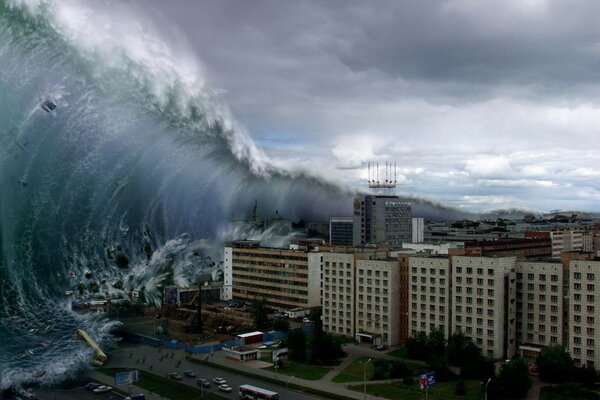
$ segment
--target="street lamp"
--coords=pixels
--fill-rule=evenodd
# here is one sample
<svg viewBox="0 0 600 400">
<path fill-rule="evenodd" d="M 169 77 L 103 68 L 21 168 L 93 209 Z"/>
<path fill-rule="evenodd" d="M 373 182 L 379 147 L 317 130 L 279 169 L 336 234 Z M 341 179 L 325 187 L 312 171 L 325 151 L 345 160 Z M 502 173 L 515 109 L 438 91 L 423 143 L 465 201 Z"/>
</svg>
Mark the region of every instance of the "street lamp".
<svg viewBox="0 0 600 400">
<path fill-rule="evenodd" d="M 366 369 L 368 364 L 371 360 L 371 358 L 369 358 L 365 363 L 364 367 L 363 376 L 364 387 L 363 388 L 363 400 L 366 400 Z"/>
<path fill-rule="evenodd" d="M 484 392 L 485 400 L 487 400 L 487 388 L 492 379 L 490 377 L 485 385 L 484 390 Z"/>
</svg>

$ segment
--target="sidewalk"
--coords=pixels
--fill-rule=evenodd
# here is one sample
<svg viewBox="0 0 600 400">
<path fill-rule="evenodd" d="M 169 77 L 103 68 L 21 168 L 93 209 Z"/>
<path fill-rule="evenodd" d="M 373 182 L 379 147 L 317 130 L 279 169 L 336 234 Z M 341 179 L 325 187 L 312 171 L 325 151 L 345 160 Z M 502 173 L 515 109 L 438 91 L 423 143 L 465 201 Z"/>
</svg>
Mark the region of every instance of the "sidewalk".
<svg viewBox="0 0 600 400">
<path fill-rule="evenodd" d="M 334 371 L 330 371 L 324 378 L 312 381 L 280 374 L 262 369 L 252 368 L 244 363 L 232 362 L 225 359 L 219 352 L 215 352 L 214 357 L 210 358 L 212 363 L 220 365 L 245 372 L 249 372 L 256 375 L 280 381 L 284 387 L 288 381 L 295 385 L 341 395 L 358 400 L 383 400 L 383 398 L 367 394 L 366 397 L 360 392 L 354 391 L 347 388 L 347 383 L 335 383 L 325 380 L 325 377 L 332 379 L 346 366 L 338 366 Z M 203 361 L 205 356 L 192 356 Z M 352 360 L 348 360 L 348 364 L 352 362 Z"/>
</svg>

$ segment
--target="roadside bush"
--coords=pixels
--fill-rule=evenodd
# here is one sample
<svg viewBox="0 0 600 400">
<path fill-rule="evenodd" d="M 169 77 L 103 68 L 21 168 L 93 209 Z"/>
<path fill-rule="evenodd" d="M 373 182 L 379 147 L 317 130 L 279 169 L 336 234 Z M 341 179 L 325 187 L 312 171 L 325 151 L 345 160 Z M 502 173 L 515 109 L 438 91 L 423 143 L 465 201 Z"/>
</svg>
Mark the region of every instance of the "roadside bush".
<svg viewBox="0 0 600 400">
<path fill-rule="evenodd" d="M 455 395 L 460 396 L 464 396 L 466 392 L 465 382 L 463 381 L 458 381 L 455 388 Z"/>
<path fill-rule="evenodd" d="M 405 377 L 403 380 L 403 384 L 412 386 L 413 384 L 414 386 L 415 382 L 414 378 L 410 377 Z"/>
</svg>

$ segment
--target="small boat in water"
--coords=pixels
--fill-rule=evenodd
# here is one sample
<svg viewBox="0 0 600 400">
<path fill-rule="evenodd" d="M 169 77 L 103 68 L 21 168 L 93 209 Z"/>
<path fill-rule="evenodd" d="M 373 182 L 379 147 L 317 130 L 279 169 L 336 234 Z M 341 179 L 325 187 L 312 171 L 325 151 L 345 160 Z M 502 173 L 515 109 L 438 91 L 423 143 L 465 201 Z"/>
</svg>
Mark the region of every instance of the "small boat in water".
<svg viewBox="0 0 600 400">
<path fill-rule="evenodd" d="M 31 349 L 29 349 L 25 351 L 26 355 L 31 356 L 35 355 L 34 354 L 33 350 Z"/>
<path fill-rule="evenodd" d="M 32 373 L 32 377 L 37 378 L 43 377 L 46 373 L 46 371 L 44 370 L 37 370 Z"/>
<path fill-rule="evenodd" d="M 56 109 L 57 105 L 51 100 L 46 100 L 41 104 L 41 108 L 48 113 Z"/>
</svg>

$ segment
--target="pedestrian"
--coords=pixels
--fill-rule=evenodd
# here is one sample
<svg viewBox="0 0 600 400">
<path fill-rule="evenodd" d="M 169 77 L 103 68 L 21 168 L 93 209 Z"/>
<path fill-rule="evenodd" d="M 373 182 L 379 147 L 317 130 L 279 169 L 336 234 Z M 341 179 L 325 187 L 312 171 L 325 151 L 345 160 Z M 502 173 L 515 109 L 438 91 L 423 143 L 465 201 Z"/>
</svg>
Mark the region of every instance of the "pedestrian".
<svg viewBox="0 0 600 400">
<path fill-rule="evenodd" d="M 153 365 L 152 363 L 149 367 L 149 370 L 152 371 L 153 369 Z"/>
<path fill-rule="evenodd" d="M 142 362 L 142 364 L 145 364 L 145 359 L 146 361 L 145 357 L 143 357 Z"/>
</svg>

